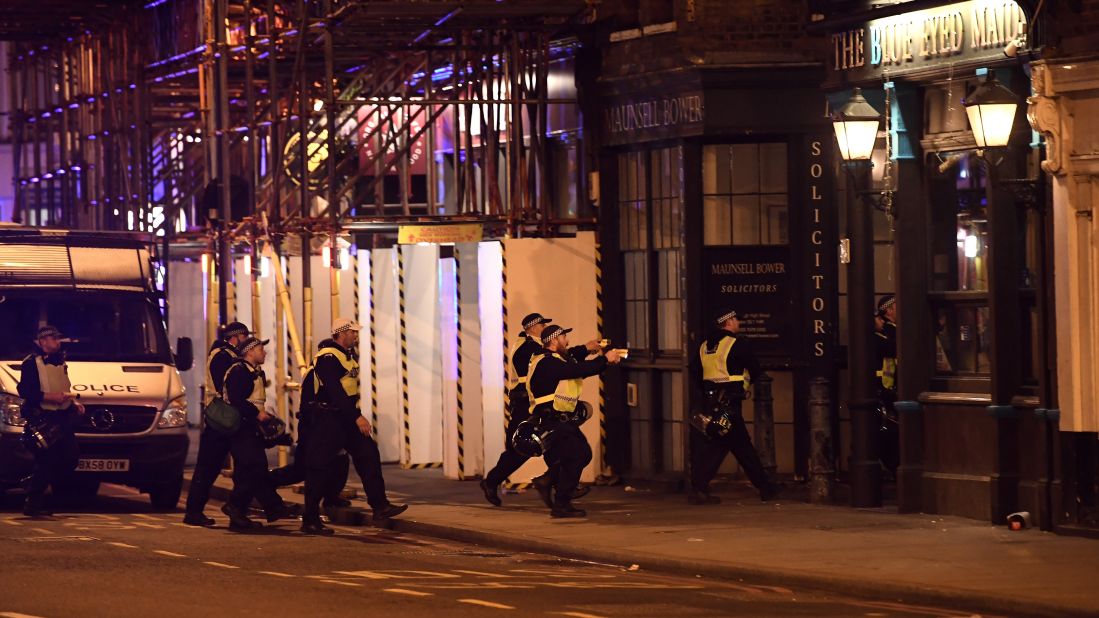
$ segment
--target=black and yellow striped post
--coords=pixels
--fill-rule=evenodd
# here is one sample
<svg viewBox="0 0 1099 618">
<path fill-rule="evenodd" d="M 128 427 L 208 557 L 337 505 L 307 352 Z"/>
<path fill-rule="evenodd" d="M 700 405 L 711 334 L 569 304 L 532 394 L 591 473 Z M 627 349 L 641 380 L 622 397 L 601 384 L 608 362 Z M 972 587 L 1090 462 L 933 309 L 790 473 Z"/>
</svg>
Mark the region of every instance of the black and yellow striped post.
<svg viewBox="0 0 1099 618">
<path fill-rule="evenodd" d="M 506 243 L 501 240 L 501 270 L 502 292 L 502 318 L 504 377 L 504 409 L 505 439 L 507 439 L 506 432 L 511 420 L 510 407 L 510 354 L 508 332 L 508 308 Z"/>
<path fill-rule="evenodd" d="M 405 461 L 405 466 L 411 468 L 410 406 L 409 397 L 408 358 L 406 307 L 405 265 L 404 252 L 402 248 L 397 246 L 398 266 L 399 329 L 401 361 L 401 375 L 403 414 L 403 438 Z"/>
<path fill-rule="evenodd" d="M 465 480 L 464 423 L 463 376 L 462 331 L 461 276 L 461 256 L 457 243 L 454 248 L 455 282 L 455 313 L 457 362 L 456 373 L 457 377 L 456 388 L 456 413 L 457 447 L 458 479 Z"/>
<path fill-rule="evenodd" d="M 372 422 L 372 433 L 376 440 L 378 433 L 377 421 L 378 417 L 377 339 L 376 310 L 376 303 L 377 295 L 375 289 L 375 283 L 373 275 L 373 265 L 375 254 L 373 250 L 369 253 L 368 273 L 369 311 L 370 328 L 369 337 L 369 355 L 370 377 Z"/>
<path fill-rule="evenodd" d="M 602 373 L 598 377 L 599 430 L 600 450 L 600 473 L 608 476 L 613 474 L 606 462 L 607 426 L 605 412 L 605 383 Z M 603 337 L 604 318 L 603 301 L 602 266 L 601 244 L 596 240 L 594 249 L 595 271 L 596 312 L 597 310 L 596 323 L 598 336 Z"/>
</svg>

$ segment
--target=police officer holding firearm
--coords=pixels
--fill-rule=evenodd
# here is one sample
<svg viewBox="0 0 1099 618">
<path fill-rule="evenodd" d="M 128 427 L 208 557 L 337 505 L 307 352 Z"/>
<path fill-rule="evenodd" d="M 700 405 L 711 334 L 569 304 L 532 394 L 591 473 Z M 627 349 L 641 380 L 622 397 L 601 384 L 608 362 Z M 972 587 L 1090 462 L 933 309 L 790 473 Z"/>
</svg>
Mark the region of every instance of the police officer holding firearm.
<svg viewBox="0 0 1099 618">
<path fill-rule="evenodd" d="M 569 351 L 567 335 L 571 330 L 552 324 L 542 331 L 541 336 L 544 352 L 534 358 L 529 367 L 527 388 L 532 407 L 532 414 L 541 429 L 547 432 L 545 459 L 550 469 L 548 473 L 553 488 L 551 516 L 557 518 L 586 517 L 586 511 L 572 507 L 571 501 L 574 496 L 583 468 L 591 461 L 592 452 L 576 418 L 584 378 L 599 374 L 610 365 L 620 363 L 621 357 L 619 350 L 610 350 L 589 360 L 576 359 Z"/>
<path fill-rule="evenodd" d="M 311 415 L 310 437 L 301 447 L 306 469 L 305 492 L 305 508 L 301 530 L 307 534 L 334 534 L 320 519 L 320 502 L 330 481 L 333 462 L 341 450 L 346 450 L 360 477 L 375 521 L 382 521 L 398 515 L 407 509 L 407 505 L 396 505 L 389 502 L 386 493 L 378 446 L 372 437 L 371 426 L 359 409 L 359 366 L 351 350 L 357 346 L 361 325 L 345 318 L 337 318 L 333 324 L 332 337 L 321 342 L 312 367 L 302 384 L 302 412 Z"/>
<path fill-rule="evenodd" d="M 726 455 L 731 451 L 765 502 L 773 496 L 783 487 L 769 480 L 750 438 L 741 412 L 742 402 L 748 396 L 751 378 L 758 376 L 761 371 L 758 361 L 747 340 L 736 336 L 741 328 L 736 312 L 729 310 L 721 313 L 716 320 L 717 329 L 711 332 L 699 347 L 699 364 L 694 366 L 694 374 L 700 377 L 706 404 L 706 412 L 692 414 L 692 465 L 691 474 L 692 488 L 687 500 L 692 504 L 718 504 L 720 499 L 710 494 L 709 485 L 719 469 Z"/>
<path fill-rule="evenodd" d="M 495 506 L 502 506 L 498 490 L 500 484 L 531 458 L 515 450 L 512 440 L 519 425 L 530 417 L 530 402 L 527 390 L 528 369 L 533 358 L 544 353 L 540 337 L 551 320 L 538 313 L 531 313 L 522 320 L 523 331 L 511 353 L 512 374 L 517 378 L 509 393 L 509 408 L 510 418 L 505 437 L 505 447 L 495 467 L 486 474 L 480 485 L 486 500 Z M 583 346 L 577 346 L 569 350 L 569 354 L 581 360 L 590 352 L 596 352 L 601 349 L 600 342 L 594 339 Z M 551 481 L 547 475 L 534 479 L 534 485 L 545 501 L 551 490 Z M 574 498 L 578 498 L 588 493 L 588 487 L 579 487 Z M 546 505 L 552 507 L 552 502 Z"/>
<path fill-rule="evenodd" d="M 232 436 L 220 431 L 206 423 L 201 434 L 196 463 L 187 499 L 184 523 L 193 526 L 212 526 L 216 521 L 204 514 L 204 508 L 209 499 L 211 489 L 231 449 Z M 241 322 L 232 322 L 222 329 L 221 338 L 212 344 L 207 359 L 207 374 L 204 404 L 208 406 L 213 399 L 222 393 L 227 372 L 240 357 L 237 346 L 242 345 L 250 336 L 249 328 Z M 285 503 L 275 490 L 272 483 L 264 483 L 259 488 L 257 497 L 264 508 L 269 523 L 281 518 L 296 516 L 295 510 Z"/>
<path fill-rule="evenodd" d="M 23 438 L 34 458 L 33 473 L 23 481 L 27 493 L 23 513 L 30 517 L 53 515 L 44 505 L 44 492 L 51 484 L 55 487 L 74 471 L 80 456 L 73 425 L 73 413 L 84 415 L 84 407 L 72 393 L 64 355 L 60 347 L 64 340 L 59 330 L 52 326 L 46 325 L 38 329 L 36 340 L 38 351 L 26 357 L 22 363 L 18 392 L 23 401 L 21 415 L 26 421 Z"/>
<path fill-rule="evenodd" d="M 899 462 L 899 429 L 894 406 L 897 399 L 896 382 L 897 360 L 897 347 L 896 300 L 894 294 L 887 294 L 878 301 L 875 317 L 875 346 L 877 365 L 876 373 L 881 425 L 880 433 L 881 443 L 881 462 L 895 479 Z"/>
</svg>

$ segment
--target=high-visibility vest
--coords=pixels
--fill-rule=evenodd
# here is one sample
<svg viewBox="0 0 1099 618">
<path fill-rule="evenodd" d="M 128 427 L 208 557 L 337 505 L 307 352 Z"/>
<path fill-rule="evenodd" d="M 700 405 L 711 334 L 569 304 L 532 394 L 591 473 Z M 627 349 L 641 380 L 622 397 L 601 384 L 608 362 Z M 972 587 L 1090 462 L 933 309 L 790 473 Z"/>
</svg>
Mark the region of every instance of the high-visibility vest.
<svg viewBox="0 0 1099 618">
<path fill-rule="evenodd" d="M 67 365 L 63 363 L 59 365 L 47 364 L 41 355 L 35 355 L 35 359 L 41 392 L 46 393 L 70 393 L 71 385 L 67 371 Z M 69 408 L 72 404 L 71 400 L 61 404 L 54 403 L 43 400 L 39 405 L 42 410 L 60 410 Z"/>
<path fill-rule="evenodd" d="M 247 400 L 260 411 L 264 411 L 266 406 L 266 388 L 267 384 L 263 371 L 257 368 L 254 368 L 243 359 L 237 359 L 226 372 L 223 381 L 223 391 L 221 395 L 224 401 L 228 402 L 228 377 L 232 370 L 238 365 L 243 366 L 252 373 L 253 379 L 253 391 L 248 395 Z"/>
<path fill-rule="evenodd" d="M 891 390 L 895 388 L 896 380 L 896 374 L 897 362 L 896 358 L 890 357 L 883 358 L 881 367 L 875 374 L 879 379 L 883 388 Z"/>
<path fill-rule="evenodd" d="M 207 405 L 219 394 L 216 389 L 212 377 L 211 366 L 214 358 L 217 354 L 223 351 L 227 352 L 235 360 L 239 357 L 231 345 L 226 347 L 215 347 L 209 351 L 206 363 L 206 374 L 204 396 L 204 404 Z"/>
<path fill-rule="evenodd" d="M 509 390 L 522 386 L 527 384 L 530 373 L 529 366 L 526 375 L 519 376 L 518 368 L 515 364 L 515 356 L 518 351 L 527 340 L 525 336 L 520 336 L 512 346 L 509 352 L 509 357 L 511 360 L 513 374 L 509 383 Z"/>
<path fill-rule="evenodd" d="M 722 338 L 714 349 L 708 349 L 706 342 L 702 343 L 699 350 L 703 375 L 703 380 L 715 383 L 729 383 L 742 382 L 746 391 L 750 385 L 750 375 L 746 368 L 741 375 L 730 375 L 728 371 L 728 358 L 736 341 L 735 337 L 727 336 Z"/>
<path fill-rule="evenodd" d="M 539 397 L 535 396 L 531 387 L 532 380 L 528 380 L 527 385 L 528 396 L 532 403 L 532 409 L 540 405 L 552 402 L 554 411 L 565 413 L 571 413 L 575 411 L 580 399 L 583 383 L 583 378 L 560 380 L 554 392 Z M 541 354 L 532 358 L 528 374 L 528 378 L 533 378 L 539 364 L 547 355 Z M 567 363 L 564 358 L 556 353 L 550 353 L 554 357 Z"/>
<path fill-rule="evenodd" d="M 319 394 L 322 385 L 315 369 L 316 364 L 322 356 L 329 355 L 334 356 L 347 372 L 340 378 L 340 384 L 346 394 L 351 397 L 359 397 L 359 366 L 356 360 L 342 349 L 335 347 L 325 347 L 318 350 L 310 370 L 313 375 L 313 395 Z"/>
</svg>

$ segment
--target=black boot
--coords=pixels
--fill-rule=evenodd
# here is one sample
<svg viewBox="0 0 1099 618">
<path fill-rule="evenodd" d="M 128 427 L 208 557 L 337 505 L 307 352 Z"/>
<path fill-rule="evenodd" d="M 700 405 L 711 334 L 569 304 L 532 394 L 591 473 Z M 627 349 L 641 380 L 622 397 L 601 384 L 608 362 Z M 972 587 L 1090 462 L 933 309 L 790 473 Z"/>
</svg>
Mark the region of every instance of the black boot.
<svg viewBox="0 0 1099 618">
<path fill-rule="evenodd" d="M 785 488 L 785 483 L 779 482 L 767 482 L 769 483 L 760 490 L 760 495 L 761 501 L 769 501 L 781 493 Z"/>
<path fill-rule="evenodd" d="M 498 494 L 498 486 L 491 485 L 485 480 L 481 480 L 479 484 L 486 500 L 487 501 L 494 506 L 498 507 L 502 506 L 502 502 Z"/>
<path fill-rule="evenodd" d="M 207 527 L 212 526 L 216 523 L 214 519 L 207 516 L 203 513 L 186 513 L 182 523 L 187 525 L 194 526 Z"/>
<path fill-rule="evenodd" d="M 393 518 L 407 510 L 408 505 L 403 505 L 387 504 L 386 506 L 379 509 L 374 509 L 373 514 L 373 521 L 382 521 Z"/>
<path fill-rule="evenodd" d="M 332 528 L 326 527 L 319 517 L 312 519 L 304 519 L 300 530 L 304 534 L 309 535 L 332 536 L 335 532 Z"/>
<path fill-rule="evenodd" d="M 302 508 L 300 504 L 284 503 L 281 506 L 266 513 L 266 518 L 268 523 L 272 523 L 281 519 L 296 519 L 301 516 Z"/>
<path fill-rule="evenodd" d="M 586 517 L 586 511 L 574 507 L 570 504 L 554 506 L 551 510 L 551 517 L 556 518 L 582 518 Z"/>
<path fill-rule="evenodd" d="M 573 494 L 573 499 L 578 499 L 583 497 L 587 495 L 591 490 L 590 486 L 586 485 L 578 485 L 576 489 Z"/>
<path fill-rule="evenodd" d="M 229 529 L 235 531 L 247 531 L 262 528 L 262 524 L 252 520 L 247 517 L 242 510 L 232 504 L 226 503 L 221 507 L 221 511 L 230 519 Z"/>
<path fill-rule="evenodd" d="M 44 517 L 53 515 L 52 511 L 45 507 L 44 502 L 44 496 L 41 494 L 28 494 L 23 509 L 23 514 L 28 517 Z"/>
</svg>

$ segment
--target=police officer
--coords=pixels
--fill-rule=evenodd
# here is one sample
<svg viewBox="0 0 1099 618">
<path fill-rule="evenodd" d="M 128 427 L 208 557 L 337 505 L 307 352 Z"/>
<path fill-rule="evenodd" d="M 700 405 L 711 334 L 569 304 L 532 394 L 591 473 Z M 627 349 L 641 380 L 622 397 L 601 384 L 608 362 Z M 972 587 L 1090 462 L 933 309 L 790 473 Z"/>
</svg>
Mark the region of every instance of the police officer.
<svg viewBox="0 0 1099 618">
<path fill-rule="evenodd" d="M 312 367 L 302 384 L 302 409 L 311 416 L 310 438 L 302 445 L 306 468 L 305 507 L 301 529 L 302 533 L 329 535 L 334 533 L 320 519 L 320 502 L 331 477 L 332 463 L 342 448 L 347 451 L 363 483 L 363 487 L 375 521 L 382 521 L 398 515 L 407 509 L 407 505 L 396 505 L 389 502 L 386 493 L 378 446 L 372 437 L 371 426 L 359 409 L 359 366 L 351 350 L 357 346 L 361 325 L 345 318 L 337 318 L 333 324 L 332 337 L 321 342 Z"/>
<path fill-rule="evenodd" d="M 248 337 L 237 348 L 239 358 L 233 361 L 225 375 L 222 394 L 225 401 L 237 410 L 241 418 L 239 429 L 230 436 L 230 452 L 234 459 L 233 488 L 227 503 L 221 509 L 230 519 L 230 529 L 238 531 L 263 527 L 259 523 L 247 518 L 247 510 L 254 497 L 265 491 L 273 491 L 268 472 L 264 440 L 259 425 L 273 418 L 266 410 L 266 393 L 267 381 L 261 365 L 266 359 L 265 346 L 269 341 Z"/>
<path fill-rule="evenodd" d="M 522 322 L 523 331 L 511 353 L 512 374 L 517 377 L 509 392 L 509 411 L 510 417 L 505 437 L 505 447 L 495 467 L 486 474 L 479 485 L 487 501 L 495 506 L 502 506 L 498 490 L 500 484 L 523 465 L 530 458 L 514 450 L 512 438 L 519 424 L 530 418 L 530 402 L 527 391 L 527 381 L 528 371 L 532 358 L 543 353 L 540 337 L 545 328 L 552 320 L 536 312 L 525 316 Z M 583 346 L 578 346 L 569 350 L 570 354 L 581 360 L 589 353 L 600 350 L 599 342 L 594 340 Z M 551 482 L 547 474 L 534 479 L 534 485 L 545 501 L 551 490 Z M 588 494 L 589 487 L 578 487 L 574 499 Z"/>
<path fill-rule="evenodd" d="M 541 355 L 535 356 L 529 367 L 527 387 L 533 415 L 537 420 L 540 428 L 550 433 L 546 444 L 545 459 L 549 468 L 548 474 L 553 489 L 551 515 L 555 518 L 586 517 L 586 511 L 574 507 L 571 503 L 584 467 L 591 461 L 592 451 L 575 418 L 584 378 L 602 373 L 609 364 L 617 364 L 622 359 L 616 350 L 611 350 L 590 360 L 580 360 L 569 352 L 567 334 L 573 329 L 564 329 L 556 325 L 550 325 L 543 330 L 540 338 L 545 349 Z"/>
<path fill-rule="evenodd" d="M 880 450 L 882 463 L 895 479 L 899 462 L 899 430 L 894 405 L 897 399 L 896 383 L 897 351 L 896 297 L 889 293 L 878 300 L 875 316 L 876 369 L 877 389 L 881 419 L 881 428 L 880 432 L 881 444 Z"/>
<path fill-rule="evenodd" d="M 209 498 L 211 489 L 231 449 L 232 437 L 216 430 L 207 424 L 201 434 L 197 458 L 187 499 L 184 523 L 195 526 L 212 526 L 216 521 L 204 514 L 204 508 Z M 240 358 L 237 349 L 250 335 L 249 327 L 240 322 L 232 322 L 222 329 L 221 337 L 212 344 L 207 359 L 207 371 L 204 404 L 208 404 L 223 391 L 224 379 L 228 370 Z M 260 487 L 259 499 L 267 514 L 268 521 L 272 522 L 284 517 L 294 516 L 293 509 L 286 505 L 269 482 Z"/>
<path fill-rule="evenodd" d="M 74 471 L 78 463 L 79 451 L 75 436 L 73 413 L 84 415 L 84 408 L 72 393 L 64 355 L 61 349 L 62 335 L 57 328 L 48 325 L 39 328 L 36 338 L 38 349 L 22 361 L 18 393 L 23 400 L 21 413 L 27 423 L 24 429 L 24 443 L 33 444 L 31 448 L 34 459 L 33 473 L 24 481 L 27 494 L 23 514 L 32 517 L 47 516 L 52 514 L 44 505 L 44 492 L 51 484 L 55 487 Z"/>
<path fill-rule="evenodd" d="M 758 376 L 761 370 L 757 359 L 747 339 L 736 337 L 741 328 L 736 311 L 722 311 L 716 320 L 717 328 L 709 334 L 699 347 L 698 364 L 693 364 L 694 373 L 700 378 L 708 409 L 717 411 L 715 415 L 721 419 L 722 431 L 717 435 L 707 435 L 692 423 L 692 450 L 691 489 L 687 500 L 692 504 L 717 504 L 721 500 L 709 493 L 709 485 L 727 454 L 731 451 L 764 501 L 771 499 L 782 487 L 769 480 L 750 438 L 741 411 L 742 402 L 748 396 L 751 378 Z"/>
</svg>

